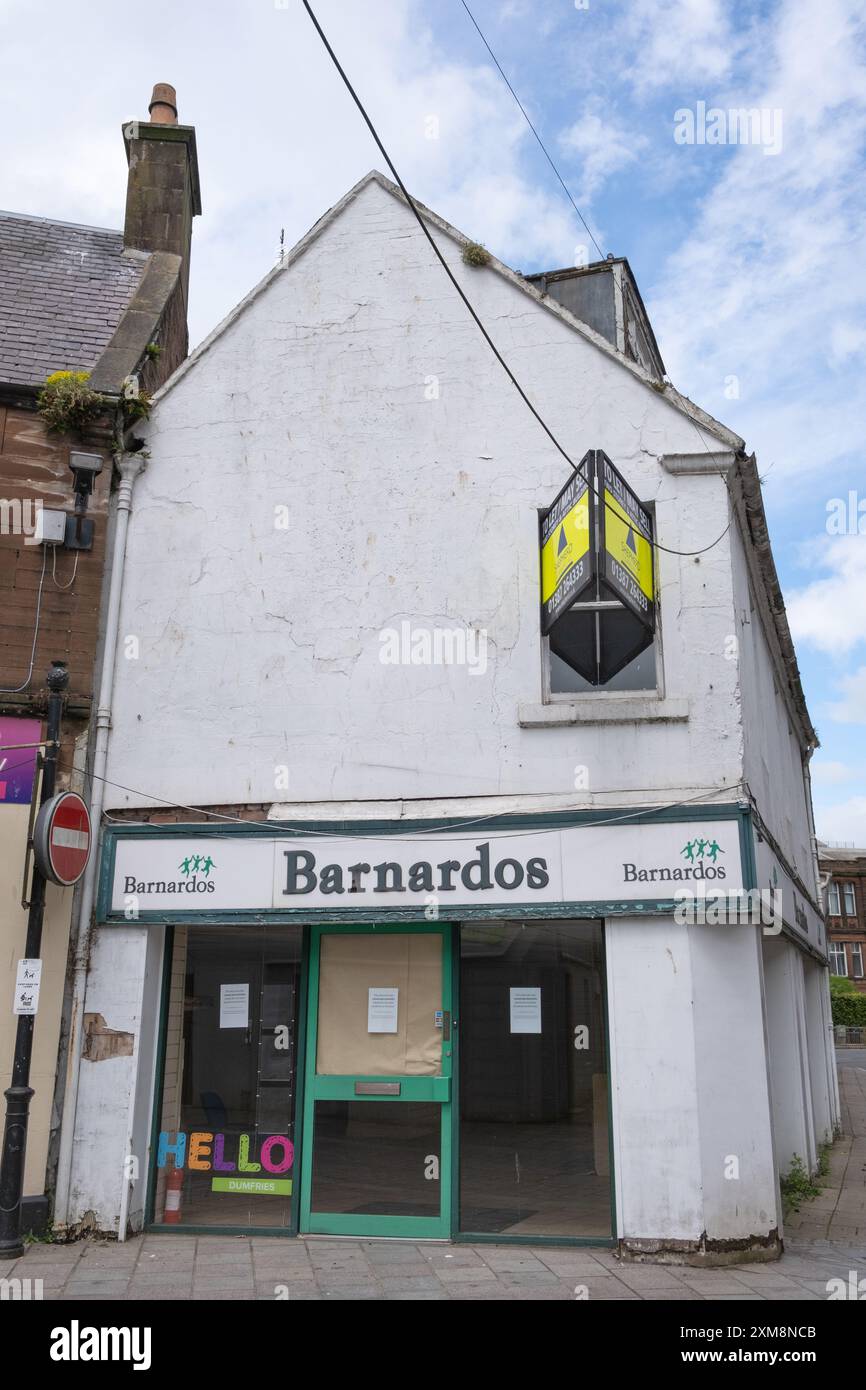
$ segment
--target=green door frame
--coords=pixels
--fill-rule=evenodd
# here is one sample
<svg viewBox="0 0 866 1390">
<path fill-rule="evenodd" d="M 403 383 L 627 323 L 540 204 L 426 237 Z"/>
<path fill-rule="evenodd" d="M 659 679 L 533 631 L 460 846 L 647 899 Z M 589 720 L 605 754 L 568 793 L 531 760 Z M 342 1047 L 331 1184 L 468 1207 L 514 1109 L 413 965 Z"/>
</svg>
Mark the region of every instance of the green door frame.
<svg viewBox="0 0 866 1390">
<path fill-rule="evenodd" d="M 450 1239 L 451 1233 L 453 1104 L 452 1099 L 453 1028 L 451 1040 L 443 1039 L 442 1072 L 440 1076 L 396 1077 L 358 1075 L 317 1077 L 316 1068 L 321 939 L 323 935 L 382 935 L 429 934 L 439 936 L 442 944 L 442 1011 L 453 1016 L 452 981 L 452 927 L 450 923 L 392 923 L 384 924 L 318 925 L 311 927 L 304 1083 L 300 1212 L 300 1233 L 396 1237 L 420 1239 Z M 440 1209 L 438 1218 L 315 1212 L 311 1211 L 312 1169 L 314 1158 L 314 1107 L 317 1099 L 334 1099 L 395 1104 L 418 1101 L 439 1103 L 441 1116 L 439 1189 Z M 355 1082 L 383 1082 L 400 1081 L 400 1096 L 356 1096 Z"/>
</svg>

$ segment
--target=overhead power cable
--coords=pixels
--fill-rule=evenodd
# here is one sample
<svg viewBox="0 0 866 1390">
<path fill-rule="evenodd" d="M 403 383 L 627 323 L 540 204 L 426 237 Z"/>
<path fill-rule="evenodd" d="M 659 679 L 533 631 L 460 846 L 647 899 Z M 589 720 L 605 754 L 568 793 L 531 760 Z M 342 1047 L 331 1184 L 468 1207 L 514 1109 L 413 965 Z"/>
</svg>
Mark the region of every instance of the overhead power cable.
<svg viewBox="0 0 866 1390">
<path fill-rule="evenodd" d="M 465 0 L 460 0 L 464 8 L 496 67 L 504 81 L 552 169 L 558 181 L 600 256 L 604 259 L 605 255 L 594 236 L 551 156 L 510 81 L 501 66 L 486 37 L 477 22 Z"/>
<path fill-rule="evenodd" d="M 528 397 L 508 364 L 493 341 L 479 316 L 454 275 L 425 223 L 353 86 L 338 59 L 307 0 L 302 1 L 323 44 L 358 109 L 391 173 L 419 224 L 435 255 L 493 353 L 522 399 L 555 447 L 573 470 L 577 471 L 576 466 Z"/>
<path fill-rule="evenodd" d="M 576 213 L 600 255 L 604 258 L 604 253 L 592 233 L 581 212 L 559 172 L 552 158 L 507 76 L 501 66 L 486 37 L 465 0 L 460 0 L 464 8 L 525 119 Z M 694 419 L 691 421 L 705 451 L 711 455 Z M 727 527 L 714 544 L 718 544 L 730 528 L 731 516 Z M 720 470 L 719 477 L 726 481 Z M 666 548 L 659 545 L 660 550 Z"/>
<path fill-rule="evenodd" d="M 259 828 L 277 838 L 282 834 L 295 837 L 314 836 L 329 839 L 339 838 L 380 842 L 382 836 L 378 835 L 313 829 L 303 824 L 295 826 L 278 821 L 250 821 L 242 817 L 187 804 L 174 802 L 146 791 L 121 784 L 77 766 L 74 761 L 69 766 L 59 763 L 57 768 L 67 773 L 75 773 L 174 810 L 190 811 L 199 816 L 206 816 L 219 822 Z M 741 779 L 734 783 L 702 787 L 695 796 L 670 803 L 644 803 L 624 813 L 620 812 L 605 819 L 581 824 L 581 828 L 602 828 L 643 815 L 648 810 L 671 810 L 700 803 L 711 806 L 715 803 L 708 799 L 723 793 L 737 792 L 745 785 Z M 432 826 L 404 835 L 388 835 L 388 841 L 412 843 L 430 834 L 446 834 L 498 821 L 515 813 L 511 810 L 486 813 L 474 818 Z M 620 795 L 632 791 L 665 793 L 668 789 L 643 787 L 631 789 L 619 788 L 593 793 L 597 795 Z M 105 819 L 116 825 L 142 824 L 116 815 L 105 812 Z M 549 834 L 550 826 L 537 830 L 514 830 L 513 836 Z M 552 807 L 553 813 L 566 814 L 570 811 L 588 809 L 582 808 Z M 3 768 L 4 774 L 26 764 L 26 760 Z M 604 815 L 605 807 L 597 807 L 598 814 Z"/>
<path fill-rule="evenodd" d="M 556 449 L 576 474 L 579 468 L 527 395 L 511 368 L 496 345 L 440 250 L 425 221 L 404 183 L 362 102 L 335 53 L 308 0 L 303 0 L 304 6 L 326 50 L 362 117 L 391 173 L 433 252 L 485 340 L 522 400 Z M 653 539 L 655 548 L 669 554 L 687 558 L 703 554 L 715 547 L 726 535 L 731 523 L 730 517 L 725 529 L 713 542 L 701 548 L 685 551 L 667 547 Z M 617 516 L 616 511 L 593 484 L 588 485 L 600 503 Z"/>
</svg>

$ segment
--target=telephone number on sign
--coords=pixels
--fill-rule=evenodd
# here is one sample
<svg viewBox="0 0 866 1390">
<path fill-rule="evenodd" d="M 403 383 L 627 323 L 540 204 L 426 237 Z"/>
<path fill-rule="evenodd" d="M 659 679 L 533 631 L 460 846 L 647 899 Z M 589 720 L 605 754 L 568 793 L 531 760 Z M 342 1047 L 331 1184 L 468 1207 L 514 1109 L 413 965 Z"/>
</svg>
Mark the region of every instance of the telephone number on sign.
<svg viewBox="0 0 866 1390">
<path fill-rule="evenodd" d="M 582 559 L 563 576 L 548 603 L 549 607 L 557 604 L 571 592 L 580 581 L 584 573 L 585 561 Z"/>
<path fill-rule="evenodd" d="M 611 564 L 611 575 L 640 607 L 646 613 L 649 608 L 649 602 L 643 592 L 632 577 L 617 561 L 612 559 Z"/>
</svg>

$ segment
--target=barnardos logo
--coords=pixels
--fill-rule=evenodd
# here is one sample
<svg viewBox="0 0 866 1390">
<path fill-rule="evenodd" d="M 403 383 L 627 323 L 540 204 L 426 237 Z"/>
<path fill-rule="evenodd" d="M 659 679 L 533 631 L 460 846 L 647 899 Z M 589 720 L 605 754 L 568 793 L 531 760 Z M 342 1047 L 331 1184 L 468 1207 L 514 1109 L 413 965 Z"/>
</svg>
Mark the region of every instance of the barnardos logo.
<svg viewBox="0 0 866 1390">
<path fill-rule="evenodd" d="M 183 877 L 178 880 L 162 880 L 140 881 L 133 875 L 125 876 L 125 895 L 144 895 L 154 893 L 167 894 L 215 892 L 216 886 L 215 881 L 210 877 L 211 871 L 217 867 L 210 854 L 191 853 L 186 855 L 178 866 L 178 871 Z"/>
<path fill-rule="evenodd" d="M 687 842 L 679 853 L 687 862 L 684 866 L 639 868 L 633 863 L 623 863 L 623 882 L 690 881 L 725 880 L 726 872 L 724 866 L 717 864 L 718 855 L 726 853 L 715 839 L 696 838 Z"/>
<path fill-rule="evenodd" d="M 178 867 L 182 874 L 187 877 L 200 871 L 208 879 L 211 869 L 217 867 L 210 855 L 191 854 L 186 856 Z"/>
</svg>

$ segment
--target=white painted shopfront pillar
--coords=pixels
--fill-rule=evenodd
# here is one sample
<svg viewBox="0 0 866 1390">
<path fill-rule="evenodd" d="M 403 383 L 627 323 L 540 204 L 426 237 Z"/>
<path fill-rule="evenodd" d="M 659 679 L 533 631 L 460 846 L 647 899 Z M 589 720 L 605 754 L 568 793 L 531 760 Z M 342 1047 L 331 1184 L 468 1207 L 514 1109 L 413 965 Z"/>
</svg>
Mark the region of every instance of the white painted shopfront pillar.
<svg viewBox="0 0 866 1390">
<path fill-rule="evenodd" d="M 697 925 L 689 928 L 691 959 L 704 1221 L 708 1239 L 735 1243 L 755 1236 L 764 1237 L 781 1230 L 781 1206 L 775 1157 L 766 1037 L 763 1022 L 761 979 L 761 928 L 749 925 Z"/>
<path fill-rule="evenodd" d="M 610 1014 L 615 1170 L 617 1177 L 618 1231 L 628 1249 L 679 1252 L 713 1246 L 721 1254 L 750 1248 L 773 1257 L 779 1220 L 765 1043 L 762 1025 L 758 930 L 751 927 L 684 926 L 670 919 L 620 918 L 606 922 Z"/>
<path fill-rule="evenodd" d="M 805 1044 L 805 1012 L 802 955 L 795 947 L 782 938 L 765 938 L 763 955 L 774 1130 L 780 1173 L 787 1174 L 795 1155 L 811 1170 L 815 1167 L 816 1157 L 808 1057 Z"/>
<path fill-rule="evenodd" d="M 831 1073 L 835 1073 L 832 1043 L 832 1031 L 828 1029 L 824 1014 L 824 995 L 826 971 L 816 963 L 805 959 L 803 966 L 810 1090 L 816 1142 L 819 1146 L 832 1140 L 834 1127 L 831 1099 L 832 1086 Z"/>
<path fill-rule="evenodd" d="M 93 940 L 85 1006 L 85 1045 L 78 1094 L 69 1213 L 69 1225 L 92 1219 L 99 1230 L 118 1232 L 122 1212 L 128 1209 L 127 1224 L 137 1230 L 143 1222 L 162 968 L 164 928 L 151 925 L 97 927 Z M 128 1203 L 123 1202 L 124 1185 L 130 1182 Z"/>
<path fill-rule="evenodd" d="M 819 992 L 825 1042 L 825 1050 L 827 1073 L 828 1100 L 834 1136 L 841 1128 L 841 1107 L 835 1046 L 835 1038 L 829 982 L 830 971 L 818 968 Z"/>
</svg>

